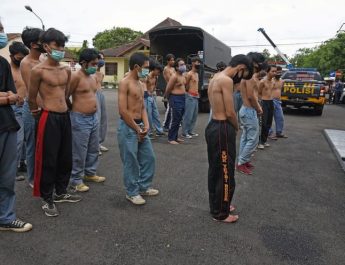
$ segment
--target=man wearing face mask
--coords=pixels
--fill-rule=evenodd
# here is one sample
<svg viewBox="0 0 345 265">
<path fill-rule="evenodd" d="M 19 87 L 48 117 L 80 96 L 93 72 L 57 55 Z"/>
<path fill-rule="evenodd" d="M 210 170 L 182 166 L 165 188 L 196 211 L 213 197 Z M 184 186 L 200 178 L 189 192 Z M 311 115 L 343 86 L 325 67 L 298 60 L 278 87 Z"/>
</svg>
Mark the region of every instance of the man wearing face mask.
<svg viewBox="0 0 345 265">
<path fill-rule="evenodd" d="M 81 69 L 72 74 L 70 89 L 70 93 L 72 96 L 72 111 L 70 112 L 72 131 L 72 156 L 73 160 L 70 184 L 77 191 L 84 192 L 89 190 L 89 186 L 85 185 L 83 180 L 94 182 L 104 182 L 106 177 L 98 176 L 97 177 L 96 172 L 98 165 L 99 139 L 99 117 L 97 114 L 97 99 L 96 95 L 97 87 L 97 83 L 95 73 L 97 69 L 99 60 L 99 53 L 94 49 L 87 48 L 82 51 L 79 58 L 79 64 L 81 65 Z"/>
<path fill-rule="evenodd" d="M 99 53 L 98 60 L 97 70 L 95 74 L 95 76 L 97 84 L 97 90 L 96 94 L 97 98 L 97 113 L 99 121 L 99 153 L 101 156 L 102 152 L 106 152 L 110 150 L 106 147 L 102 145 L 105 140 L 107 132 L 107 121 L 106 104 L 104 94 L 103 96 L 102 83 L 104 78 L 104 74 L 100 71 L 103 66 L 105 65 L 104 56 L 102 53 Z"/>
<path fill-rule="evenodd" d="M 274 108 L 274 113 L 273 113 L 275 124 L 275 130 L 276 132 L 274 136 L 273 134 L 272 136 L 273 132 L 272 128 L 270 129 L 271 139 L 286 138 L 287 138 L 287 136 L 283 134 L 284 124 L 284 117 L 283 110 L 281 104 L 282 104 L 281 99 L 281 90 L 283 86 L 284 81 L 280 79 L 282 74 L 282 68 L 281 66 L 277 66 L 277 73 L 273 79 L 273 88 L 272 93 Z"/>
<path fill-rule="evenodd" d="M 11 106 L 18 102 L 18 98 L 12 75 L 10 66 L 6 59 L 0 56 L 0 231 L 5 231 L 24 232 L 32 229 L 32 225 L 24 222 L 16 218 L 15 209 L 15 179 L 17 167 L 16 151 L 17 141 L 17 132 L 20 127 L 16 119 Z M 4 33 L 4 29 L 0 21 L 0 49 L 5 48 L 8 42 L 7 34 Z"/>
<path fill-rule="evenodd" d="M 232 223 L 238 221 L 238 215 L 230 215 L 230 212 L 235 210 L 231 203 L 235 188 L 235 181 L 234 176 L 236 153 L 236 134 L 238 130 L 238 124 L 233 102 L 233 85 L 240 82 L 242 78 L 249 79 L 252 77 L 252 64 L 246 55 L 236 55 L 231 60 L 228 67 L 216 75 L 210 82 L 208 89 L 208 96 L 212 110 L 212 119 L 207 126 L 205 132 L 205 136 L 207 144 L 208 159 L 209 163 L 208 178 L 208 184 L 210 212 L 214 220 L 228 223 Z"/>
<path fill-rule="evenodd" d="M 193 57 L 192 60 L 192 70 L 187 73 L 186 78 L 186 87 L 187 89 L 185 105 L 185 112 L 183 117 L 182 128 L 183 133 L 181 134 L 185 138 L 190 139 L 199 135 L 193 131 L 196 123 L 198 113 L 199 95 L 199 73 L 201 62 L 200 57 Z"/>
<path fill-rule="evenodd" d="M 23 121 L 22 110 L 24 102 L 24 98 L 26 97 L 26 87 L 21 75 L 20 68 L 20 64 L 23 59 L 29 52 L 23 43 L 19 42 L 13 42 L 9 47 L 11 63 L 10 62 L 11 70 L 12 74 L 16 88 L 18 97 L 18 101 L 16 105 L 12 105 L 16 118 L 16 119 L 20 126 L 20 128 L 17 133 L 17 165 L 19 166 L 21 159 L 25 159 L 25 157 L 22 158 L 22 154 L 24 141 L 24 125 Z M 18 181 L 25 180 L 24 176 L 18 174 L 18 169 L 17 174 L 16 180 Z"/>
<path fill-rule="evenodd" d="M 180 58 L 176 59 L 174 66 L 176 73 L 171 77 L 167 86 L 165 94 L 169 101 L 169 105 L 171 109 L 172 118 L 169 130 L 168 136 L 168 140 L 170 144 L 176 145 L 184 141 L 178 137 L 179 127 L 183 117 L 185 109 L 185 96 L 186 88 L 185 90 L 186 81 L 185 74 L 186 70 L 186 66 L 184 61 Z"/>
<path fill-rule="evenodd" d="M 126 76 L 119 82 L 118 103 L 120 117 L 117 135 L 121 158 L 123 165 L 124 182 L 126 193 L 126 199 L 136 205 L 142 205 L 146 203 L 145 199 L 141 196 L 156 196 L 160 192 L 156 189 L 152 188 L 152 182 L 155 171 L 155 157 L 151 142 L 148 136 L 149 123 L 144 103 L 144 89 L 139 79 L 147 77 L 149 69 L 149 58 L 142 53 L 134 53 L 129 60 L 129 64 L 130 70 Z"/>
<path fill-rule="evenodd" d="M 35 121 L 31 114 L 29 107 L 28 98 L 30 77 L 32 68 L 40 63 L 39 59 L 42 53 L 46 53 L 45 52 L 39 39 L 41 33 L 43 33 L 43 30 L 38 28 L 30 28 L 26 27 L 22 33 L 22 40 L 26 47 L 30 50 L 29 54 L 21 61 L 20 66 L 21 75 L 25 84 L 26 88 L 25 98 L 23 107 L 22 111 L 23 115 L 24 131 L 24 135 L 26 151 L 27 170 L 29 185 L 33 188 L 34 178 L 34 173 L 35 151 L 35 140 L 36 128 Z"/>
<path fill-rule="evenodd" d="M 259 140 L 259 128 L 258 115 L 262 115 L 262 109 L 258 101 L 258 97 L 259 75 L 261 69 L 266 67 L 265 64 L 265 58 L 261 53 L 252 52 L 247 54 L 248 58 L 252 60 L 254 71 L 253 77 L 249 80 L 242 80 L 241 85 L 241 95 L 243 100 L 243 104 L 239 112 L 239 116 L 241 124 L 243 127 L 240 143 L 238 162 L 236 169 L 242 173 L 250 175 L 254 167 L 251 163 L 251 159 L 252 155 L 256 148 Z"/>
<path fill-rule="evenodd" d="M 77 202 L 81 200 L 80 196 L 67 193 L 67 188 L 71 174 L 72 164 L 72 137 L 70 117 L 67 102 L 69 94 L 68 90 L 70 86 L 71 74 L 70 68 L 59 63 L 64 57 L 64 49 L 67 38 L 62 32 L 51 27 L 40 36 L 40 40 L 48 56 L 46 60 L 33 68 L 30 76 L 29 97 L 30 110 L 33 116 L 38 122 L 36 142 L 35 165 L 34 190 L 34 196 L 40 196 L 42 199 L 42 209 L 46 216 L 52 217 L 60 215 L 54 203 L 67 202 Z M 38 92 L 42 101 L 43 109 L 40 109 L 36 100 Z"/>
</svg>

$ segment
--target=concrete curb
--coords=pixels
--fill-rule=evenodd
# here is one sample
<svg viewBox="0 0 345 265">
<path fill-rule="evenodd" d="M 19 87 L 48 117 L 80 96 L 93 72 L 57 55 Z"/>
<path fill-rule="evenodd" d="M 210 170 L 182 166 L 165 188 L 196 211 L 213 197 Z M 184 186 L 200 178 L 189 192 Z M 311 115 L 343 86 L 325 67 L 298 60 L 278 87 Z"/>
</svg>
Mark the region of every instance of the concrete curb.
<svg viewBox="0 0 345 265">
<path fill-rule="evenodd" d="M 324 130 L 324 134 L 331 147 L 335 154 L 341 166 L 345 173 L 345 131 L 341 130 L 325 129 Z"/>
</svg>

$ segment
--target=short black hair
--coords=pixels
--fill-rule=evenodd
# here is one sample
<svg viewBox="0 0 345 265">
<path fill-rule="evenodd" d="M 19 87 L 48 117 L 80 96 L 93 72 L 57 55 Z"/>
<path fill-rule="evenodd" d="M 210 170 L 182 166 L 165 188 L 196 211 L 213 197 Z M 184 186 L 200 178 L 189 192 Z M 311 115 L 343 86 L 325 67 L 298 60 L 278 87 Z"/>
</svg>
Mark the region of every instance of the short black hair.
<svg viewBox="0 0 345 265">
<path fill-rule="evenodd" d="M 181 58 L 177 58 L 174 63 L 174 67 L 175 69 L 178 68 L 180 60 L 181 61 L 185 61 Z"/>
<path fill-rule="evenodd" d="M 149 58 L 143 53 L 135 52 L 137 53 L 134 53 L 130 56 L 129 63 L 130 70 L 133 70 L 135 65 L 139 65 L 141 68 L 145 62 L 145 61 L 149 61 Z"/>
<path fill-rule="evenodd" d="M 217 70 L 224 70 L 226 67 L 227 66 L 225 62 L 221 61 L 217 63 L 216 66 Z"/>
<path fill-rule="evenodd" d="M 98 52 L 99 54 L 98 55 L 98 59 L 102 59 L 102 55 L 104 59 L 104 57 L 105 57 L 103 52 Z"/>
<path fill-rule="evenodd" d="M 191 62 L 196 62 L 197 61 L 201 63 L 202 62 L 200 58 L 197 56 L 195 56 L 191 58 Z"/>
<path fill-rule="evenodd" d="M 160 70 L 161 72 L 163 71 L 163 67 L 158 61 L 151 59 L 149 61 L 149 68 L 150 72 L 156 69 Z"/>
<path fill-rule="evenodd" d="M 43 32 L 40 36 L 40 40 L 42 44 L 44 43 L 48 44 L 52 42 L 56 42 L 56 44 L 60 47 L 64 47 L 66 42 L 68 41 L 68 38 L 60 31 L 54 28 L 49 28 L 47 31 Z"/>
<path fill-rule="evenodd" d="M 171 59 L 175 59 L 175 56 L 172 54 L 167 54 L 166 57 L 166 61 L 170 61 Z"/>
<path fill-rule="evenodd" d="M 85 62 L 87 63 L 98 58 L 99 58 L 99 53 L 96 49 L 92 48 L 86 48 L 82 50 L 79 57 L 79 64 L 81 64 Z"/>
<path fill-rule="evenodd" d="M 29 50 L 28 49 L 24 44 L 20 42 L 14 41 L 9 47 L 9 51 L 11 55 L 15 55 L 19 53 L 21 53 L 26 56 L 27 55 L 29 54 Z"/>
<path fill-rule="evenodd" d="M 40 35 L 44 32 L 42 29 L 38 28 L 35 28 L 25 27 L 21 35 L 22 40 L 26 47 L 30 49 L 31 47 L 31 43 L 36 43 L 39 41 L 40 37 Z"/>
<path fill-rule="evenodd" d="M 275 65 L 268 65 L 267 69 L 266 70 L 267 73 L 270 72 L 271 69 L 273 68 L 277 68 L 277 66 Z"/>
<path fill-rule="evenodd" d="M 251 60 L 245 55 L 241 54 L 234 56 L 229 63 L 230 68 L 231 67 L 235 67 L 241 64 L 245 65 L 249 73 L 247 77 L 243 78 L 244 79 L 248 80 L 252 78 L 253 72 L 253 64 Z"/>
<path fill-rule="evenodd" d="M 256 52 L 249 52 L 247 55 L 249 58 L 250 59 L 254 62 L 258 64 L 261 63 L 265 62 L 266 60 L 266 59 L 262 53 Z"/>
</svg>

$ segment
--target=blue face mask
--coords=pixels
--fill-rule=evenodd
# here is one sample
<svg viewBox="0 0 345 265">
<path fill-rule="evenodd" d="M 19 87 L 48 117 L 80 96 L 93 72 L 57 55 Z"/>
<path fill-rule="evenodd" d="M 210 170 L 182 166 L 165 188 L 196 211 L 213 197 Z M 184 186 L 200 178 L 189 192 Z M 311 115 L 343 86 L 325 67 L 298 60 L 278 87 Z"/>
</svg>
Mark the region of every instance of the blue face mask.
<svg viewBox="0 0 345 265">
<path fill-rule="evenodd" d="M 59 62 L 64 58 L 65 52 L 63 51 L 55 50 L 53 48 L 50 54 L 51 58 L 58 62 Z"/>
<path fill-rule="evenodd" d="M 99 60 L 98 63 L 98 67 L 103 67 L 105 65 L 105 61 L 103 60 Z"/>
<path fill-rule="evenodd" d="M 186 72 L 186 65 L 182 65 L 178 67 L 179 72 L 182 74 Z"/>
<path fill-rule="evenodd" d="M 141 72 L 138 73 L 138 77 L 141 78 L 146 78 L 147 77 L 149 73 L 149 69 L 145 68 L 143 68 Z"/>
<path fill-rule="evenodd" d="M 5 33 L 0 33 L 0 49 L 4 48 L 4 46 L 5 48 L 8 42 L 7 34 Z"/>
</svg>

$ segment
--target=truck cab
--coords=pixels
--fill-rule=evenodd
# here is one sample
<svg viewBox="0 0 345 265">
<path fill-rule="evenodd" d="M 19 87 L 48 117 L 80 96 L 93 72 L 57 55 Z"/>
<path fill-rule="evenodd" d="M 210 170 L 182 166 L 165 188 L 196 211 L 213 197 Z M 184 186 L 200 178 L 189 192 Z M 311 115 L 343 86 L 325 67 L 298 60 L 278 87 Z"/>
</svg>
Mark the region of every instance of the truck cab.
<svg viewBox="0 0 345 265">
<path fill-rule="evenodd" d="M 292 68 L 287 71 L 282 75 L 282 79 L 284 82 L 282 89 L 281 99 L 283 107 L 292 106 L 298 108 L 305 107 L 309 107 L 313 108 L 316 115 L 322 115 L 323 109 L 325 102 L 325 96 L 326 84 L 320 74 L 316 69 L 312 68 Z"/>
<path fill-rule="evenodd" d="M 229 62 L 231 58 L 231 51 L 230 47 L 215 38 L 200 28 L 187 26 L 173 26 L 155 29 L 149 32 L 150 46 L 150 56 L 158 60 L 161 64 L 166 65 L 165 56 L 170 53 L 175 55 L 176 58 L 180 57 L 184 59 L 187 65 L 191 63 L 191 57 L 198 56 L 202 61 L 199 73 L 199 92 L 200 96 L 199 103 L 199 108 L 201 112 L 209 112 L 209 104 L 207 92 L 209 81 L 216 71 L 216 64 L 221 61 Z M 164 92 L 166 87 L 166 83 L 162 75 L 160 75 L 157 86 L 157 90 Z"/>
</svg>

